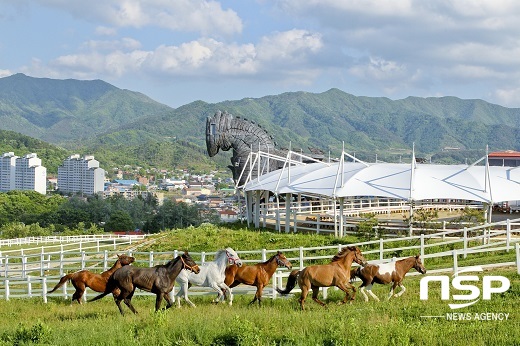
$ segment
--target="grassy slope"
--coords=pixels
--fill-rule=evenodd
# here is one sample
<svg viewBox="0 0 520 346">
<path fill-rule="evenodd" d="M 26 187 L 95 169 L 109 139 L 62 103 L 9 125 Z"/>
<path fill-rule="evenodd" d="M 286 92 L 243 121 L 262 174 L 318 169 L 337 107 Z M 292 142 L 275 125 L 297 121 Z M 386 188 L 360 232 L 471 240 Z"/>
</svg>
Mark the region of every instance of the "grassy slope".
<svg viewBox="0 0 520 346">
<path fill-rule="evenodd" d="M 511 279 L 511 287 L 506 293 L 495 296 L 489 301 L 481 301 L 463 311 L 471 314 L 485 312 L 504 312 L 510 314 L 508 321 L 449 321 L 444 318 L 428 319 L 419 317 L 425 315 L 444 315 L 450 311 L 446 302 L 441 301 L 433 285 L 430 290 L 431 300 L 422 302 L 419 298 L 419 275 L 405 279 L 407 291 L 402 297 L 389 301 L 363 303 L 359 296 L 351 306 L 339 306 L 335 304 L 343 298 L 339 291 L 329 290 L 328 306 L 325 310 L 308 298 L 306 312 L 299 311 L 298 294 L 274 301 L 266 298 L 262 308 L 248 306 L 251 296 L 236 296 L 233 306 L 211 304 L 209 296 L 192 296 L 197 308 L 184 307 L 156 314 L 152 312 L 154 304 L 154 297 L 136 297 L 133 302 L 140 314 L 121 317 L 111 299 L 104 299 L 98 302 L 69 307 L 69 302 L 59 298 L 51 298 L 48 304 L 43 304 L 40 299 L 20 299 L 0 302 L 0 344 L 11 344 L 32 338 L 37 342 L 64 345 L 90 344 L 113 345 L 161 345 L 408 345 L 511 345 L 520 340 L 519 317 L 520 278 L 514 269 L 493 270 L 493 275 L 503 275 Z M 208 226 L 195 229 L 185 229 L 163 234 L 159 241 L 138 251 L 170 251 L 174 249 L 187 249 L 191 251 L 213 251 L 228 245 L 240 250 L 277 249 L 351 243 L 355 238 L 339 239 L 321 235 L 281 234 L 263 231 L 235 230 Z M 386 297 L 388 286 L 376 286 L 373 291 L 381 298 Z"/>
</svg>

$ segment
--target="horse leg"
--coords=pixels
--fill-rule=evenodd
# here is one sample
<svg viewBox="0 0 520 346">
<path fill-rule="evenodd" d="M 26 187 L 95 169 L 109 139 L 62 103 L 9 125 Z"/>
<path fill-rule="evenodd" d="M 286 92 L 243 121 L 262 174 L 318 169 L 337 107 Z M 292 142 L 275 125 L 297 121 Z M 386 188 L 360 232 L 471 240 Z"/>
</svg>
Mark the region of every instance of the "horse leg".
<svg viewBox="0 0 520 346">
<path fill-rule="evenodd" d="M 388 300 L 393 296 L 395 288 L 397 287 L 397 283 L 394 282 L 391 287 L 391 289 L 387 298 L 387 300 Z"/>
<path fill-rule="evenodd" d="M 192 307 L 196 307 L 196 306 L 188 297 L 188 285 L 187 283 L 183 283 L 178 293 L 176 294 L 177 298 L 177 303 L 178 307 L 181 307 L 181 303 L 180 301 L 182 296 L 186 302 Z"/>
<path fill-rule="evenodd" d="M 167 304 L 165 308 L 165 309 L 169 309 L 172 305 L 173 307 L 174 302 L 171 298 L 169 294 L 165 294 L 164 299 L 166 300 Z"/>
<path fill-rule="evenodd" d="M 85 290 L 86 290 L 86 286 L 82 283 L 75 283 L 73 280 L 72 283 L 75 288 L 76 289 L 74 293 L 71 302 L 71 306 L 74 300 L 75 300 L 80 304 L 82 304 L 81 299 L 83 295 Z"/>
<path fill-rule="evenodd" d="M 401 283 L 397 285 L 401 288 L 400 292 L 394 295 L 396 297 L 400 297 L 406 290 L 406 289 L 402 283 Z"/>
<path fill-rule="evenodd" d="M 365 292 L 364 293 L 365 289 L 365 288 L 362 284 L 359 289 L 360 289 L 360 291 L 364 298 L 365 302 L 368 302 L 369 300 L 369 299 Z M 367 289 L 370 293 L 370 291 L 367 285 Z"/>
<path fill-rule="evenodd" d="M 312 298 L 314 301 L 322 306 L 325 306 L 326 304 L 320 300 L 318 298 L 319 291 L 319 287 L 317 286 L 311 286 L 312 292 L 313 290 Z"/>
<path fill-rule="evenodd" d="M 371 291 L 373 290 L 371 290 L 373 285 L 371 283 L 370 285 L 366 285 L 368 286 L 366 287 L 368 292 L 376 301 L 380 301 L 378 297 Z"/>
<path fill-rule="evenodd" d="M 250 303 L 250 305 L 254 304 L 255 301 L 258 300 L 258 304 L 260 308 L 262 300 L 262 295 L 264 286 L 260 284 L 260 285 L 257 286 L 257 290 L 255 294 L 255 298 Z"/>
<path fill-rule="evenodd" d="M 157 312 L 160 308 L 160 307 L 163 297 L 165 298 L 165 296 L 163 292 L 160 292 L 156 294 L 155 311 Z"/>
<path fill-rule="evenodd" d="M 121 305 L 121 301 L 118 297 L 118 299 L 115 299 L 115 302 L 122 316 L 123 315 L 124 317 L 124 312 Z"/>
<path fill-rule="evenodd" d="M 306 286 L 302 286 L 301 289 L 301 294 L 299 300 L 301 308 L 301 310 L 304 310 L 304 304 L 306 297 L 308 293 L 309 288 Z"/>
<path fill-rule="evenodd" d="M 344 304 L 350 301 L 350 303 L 355 299 L 356 291 L 356 290 L 355 286 L 347 282 L 346 284 L 338 284 L 337 287 L 343 291 L 344 293 L 345 291 L 345 296 L 341 303 L 342 304 Z M 353 291 L 352 295 L 351 297 L 348 291 L 349 289 Z"/>
<path fill-rule="evenodd" d="M 131 302 L 131 300 L 135 291 L 135 287 L 133 291 L 124 299 L 123 300 L 124 302 L 130 309 L 134 314 L 137 314 L 137 312 L 135 308 L 133 306 Z"/>
</svg>

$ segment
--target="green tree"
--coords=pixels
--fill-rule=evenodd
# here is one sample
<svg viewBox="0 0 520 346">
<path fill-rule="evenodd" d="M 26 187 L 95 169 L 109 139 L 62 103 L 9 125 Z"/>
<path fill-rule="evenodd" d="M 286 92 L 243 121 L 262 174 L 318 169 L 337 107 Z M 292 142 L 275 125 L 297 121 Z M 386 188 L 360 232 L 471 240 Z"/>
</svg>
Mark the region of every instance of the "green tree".
<svg viewBox="0 0 520 346">
<path fill-rule="evenodd" d="M 135 225 L 130 215 L 125 211 L 121 210 L 117 210 L 110 215 L 110 218 L 105 225 L 105 231 L 109 232 L 120 231 L 132 231 L 135 229 Z"/>
</svg>

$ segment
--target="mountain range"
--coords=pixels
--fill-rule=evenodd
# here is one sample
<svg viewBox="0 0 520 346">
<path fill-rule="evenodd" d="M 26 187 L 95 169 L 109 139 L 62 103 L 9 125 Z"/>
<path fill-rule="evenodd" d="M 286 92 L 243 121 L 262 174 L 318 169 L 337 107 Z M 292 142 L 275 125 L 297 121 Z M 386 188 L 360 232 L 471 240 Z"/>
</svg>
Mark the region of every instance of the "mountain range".
<svg viewBox="0 0 520 346">
<path fill-rule="evenodd" d="M 134 164 L 144 166 L 176 167 L 224 165 L 228 163 L 229 153 L 210 158 L 205 153 L 205 118 L 219 110 L 252 120 L 267 130 L 277 142 L 277 146 L 308 152 L 308 148 L 316 148 L 337 156 L 344 145 L 346 150 L 365 160 L 372 161 L 376 159 L 394 161 L 409 154 L 414 143 L 416 152 L 437 162 L 451 163 L 467 159 L 479 159 L 488 144 L 491 151 L 512 149 L 520 151 L 520 109 L 503 107 L 480 100 L 466 100 L 453 97 L 413 97 L 397 100 L 381 97 L 354 96 L 335 88 L 322 93 L 294 92 L 255 98 L 209 103 L 197 101 L 174 109 L 155 101 L 143 94 L 118 88 L 101 80 L 83 81 L 70 79 L 66 80 L 30 77 L 23 74 L 0 78 L 0 129 L 12 131 L 56 145 L 68 152 L 93 153 L 100 162 L 112 165 Z"/>
</svg>

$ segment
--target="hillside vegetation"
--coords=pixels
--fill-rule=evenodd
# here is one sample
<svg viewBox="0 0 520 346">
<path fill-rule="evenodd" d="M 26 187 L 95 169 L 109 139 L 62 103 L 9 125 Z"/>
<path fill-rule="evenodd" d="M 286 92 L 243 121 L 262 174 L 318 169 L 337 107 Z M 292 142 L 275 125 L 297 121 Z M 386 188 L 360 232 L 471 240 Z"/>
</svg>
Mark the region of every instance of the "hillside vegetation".
<svg viewBox="0 0 520 346">
<path fill-rule="evenodd" d="M 344 141 L 346 150 L 364 160 L 375 162 L 376 155 L 379 160 L 388 161 L 410 160 L 411 147 L 415 144 L 416 156 L 431 157 L 433 162 L 446 163 L 459 163 L 478 159 L 484 155 L 487 144 L 491 151 L 511 149 L 520 151 L 520 109 L 506 108 L 479 100 L 464 100 L 454 97 L 421 98 L 417 97 L 396 100 L 380 97 L 355 96 L 334 88 L 322 93 L 294 92 L 255 98 L 225 101 L 213 104 L 197 101 L 174 109 L 154 101 L 142 94 L 119 89 L 103 81 L 55 80 L 44 78 L 34 78 L 19 74 L 0 79 L 0 128 L 19 132 L 72 150 L 99 155 L 101 162 L 122 164 L 121 158 L 143 165 L 186 165 L 182 160 L 188 156 L 188 161 L 203 165 L 229 165 L 228 156 L 220 154 L 208 160 L 205 154 L 205 119 L 219 110 L 254 121 L 266 129 L 277 141 L 278 146 L 308 152 L 309 147 L 321 149 L 325 154 L 339 155 Z M 455 151 L 443 151 L 445 147 L 459 148 Z"/>
</svg>

